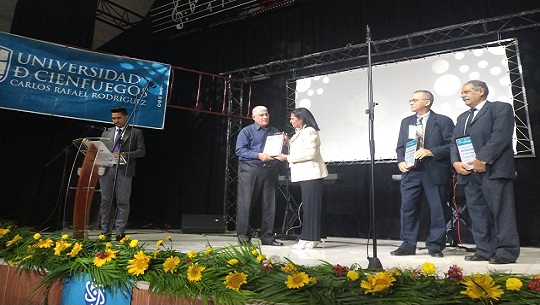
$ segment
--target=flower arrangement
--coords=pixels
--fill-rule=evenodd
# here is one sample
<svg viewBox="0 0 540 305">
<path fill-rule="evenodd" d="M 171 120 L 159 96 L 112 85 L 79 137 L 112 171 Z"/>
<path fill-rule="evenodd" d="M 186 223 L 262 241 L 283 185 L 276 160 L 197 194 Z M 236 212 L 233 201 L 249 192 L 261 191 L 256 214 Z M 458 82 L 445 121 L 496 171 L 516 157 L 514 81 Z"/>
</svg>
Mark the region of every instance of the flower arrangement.
<svg viewBox="0 0 540 305">
<path fill-rule="evenodd" d="M 135 287 L 136 281 L 146 281 L 153 293 L 190 300 L 195 299 L 216 304 L 247 304 L 256 302 L 274 304 L 479 304 L 538 304 L 540 297 L 540 277 L 514 274 L 465 274 L 459 266 L 453 265 L 441 276 L 437 275 L 436 267 L 428 261 L 416 269 L 364 270 L 357 263 L 350 266 L 333 265 L 324 261 L 318 266 L 302 266 L 281 257 L 266 257 L 259 247 L 247 245 L 229 246 L 214 250 L 210 245 L 204 251 L 187 253 L 172 249 L 172 239 L 168 237 L 156 243 L 157 250 L 148 251 L 138 241 L 127 236 L 119 242 L 111 242 L 101 235 L 96 239 L 76 240 L 61 232 L 51 233 L 46 236 L 34 232 L 29 228 L 18 228 L 10 222 L 0 222 L 0 258 L 22 270 L 37 268 L 46 274 L 37 292 L 47 292 L 55 280 L 70 276 L 90 275 L 96 285 L 114 293 Z"/>
</svg>

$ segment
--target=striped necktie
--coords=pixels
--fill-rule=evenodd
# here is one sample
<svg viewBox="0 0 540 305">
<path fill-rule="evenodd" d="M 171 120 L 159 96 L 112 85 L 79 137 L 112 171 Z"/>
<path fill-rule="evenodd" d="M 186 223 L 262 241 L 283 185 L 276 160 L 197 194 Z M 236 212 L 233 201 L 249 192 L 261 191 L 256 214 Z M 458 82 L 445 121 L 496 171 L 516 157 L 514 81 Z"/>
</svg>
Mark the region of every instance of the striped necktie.
<svg viewBox="0 0 540 305">
<path fill-rule="evenodd" d="M 419 117 L 416 126 L 416 136 L 419 146 L 419 148 L 423 148 L 424 146 L 424 129 L 422 121 L 423 121 L 423 117 Z"/>
</svg>

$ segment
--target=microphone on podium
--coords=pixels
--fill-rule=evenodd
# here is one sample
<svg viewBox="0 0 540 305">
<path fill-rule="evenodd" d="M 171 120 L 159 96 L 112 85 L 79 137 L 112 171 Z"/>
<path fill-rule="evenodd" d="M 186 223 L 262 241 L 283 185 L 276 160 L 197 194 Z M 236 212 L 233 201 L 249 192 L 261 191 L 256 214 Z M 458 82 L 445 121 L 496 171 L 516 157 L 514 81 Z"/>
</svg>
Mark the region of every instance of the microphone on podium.
<svg viewBox="0 0 540 305">
<path fill-rule="evenodd" d="M 87 125 L 86 128 L 94 129 L 102 131 L 108 130 L 107 129 L 106 127 L 91 125 Z"/>
</svg>

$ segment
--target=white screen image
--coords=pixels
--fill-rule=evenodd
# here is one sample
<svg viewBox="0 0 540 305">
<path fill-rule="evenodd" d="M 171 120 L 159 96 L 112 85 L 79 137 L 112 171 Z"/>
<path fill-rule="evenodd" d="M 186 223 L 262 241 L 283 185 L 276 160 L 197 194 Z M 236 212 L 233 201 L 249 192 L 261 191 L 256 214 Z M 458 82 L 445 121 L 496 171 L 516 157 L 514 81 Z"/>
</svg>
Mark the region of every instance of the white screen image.
<svg viewBox="0 0 540 305">
<path fill-rule="evenodd" d="M 472 78 L 482 80 L 488 84 L 489 92 L 488 100 L 512 103 L 512 95 L 507 58 L 504 46 L 469 50 L 433 56 L 402 62 L 373 66 L 372 73 L 374 102 L 378 104 L 374 108 L 374 122 L 375 160 L 388 159 L 397 159 L 395 150 L 401 119 L 413 114 L 407 101 L 415 90 L 429 90 L 435 96 L 432 111 L 450 117 L 455 123 L 458 115 L 469 109 L 460 98 L 461 86 Z M 367 67 L 343 72 L 318 76 L 296 80 L 296 107 L 307 107 L 314 115 L 321 130 L 321 152 L 325 162 L 340 162 L 370 160 L 369 137 L 369 116 L 365 113 L 368 106 Z"/>
</svg>

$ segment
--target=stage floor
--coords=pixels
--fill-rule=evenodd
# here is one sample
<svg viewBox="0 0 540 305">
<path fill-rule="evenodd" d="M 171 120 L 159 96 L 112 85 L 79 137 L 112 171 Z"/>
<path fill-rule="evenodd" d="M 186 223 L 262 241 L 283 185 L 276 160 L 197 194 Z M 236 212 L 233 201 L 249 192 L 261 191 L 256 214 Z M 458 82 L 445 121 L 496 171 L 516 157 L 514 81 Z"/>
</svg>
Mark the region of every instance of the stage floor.
<svg viewBox="0 0 540 305">
<path fill-rule="evenodd" d="M 420 242 L 416 255 L 408 256 L 393 256 L 389 254 L 402 243 L 397 240 L 377 240 L 377 257 L 385 270 L 393 267 L 406 268 L 418 268 L 425 262 L 432 262 L 437 268 L 437 273 L 442 277 L 448 270 L 449 266 L 456 265 L 462 268 L 465 274 L 470 274 L 474 272 L 487 273 L 492 271 L 536 275 L 540 275 L 540 248 L 522 247 L 517 263 L 502 265 L 494 265 L 487 262 L 470 262 L 464 260 L 464 256 L 474 254 L 465 248 L 449 246 L 443 251 L 445 257 L 441 258 L 430 257 L 426 249 L 422 249 L 424 243 Z M 285 244 L 280 247 L 262 245 L 261 250 L 268 257 L 276 256 L 285 257 L 300 265 L 312 266 L 324 261 L 345 266 L 349 266 L 355 262 L 363 268 L 368 268 L 368 257 L 374 257 L 374 249 L 372 241 L 356 238 L 329 237 L 316 248 L 307 250 L 298 250 L 291 248 L 297 241 L 282 239 L 277 239 Z M 237 244 L 237 240 L 234 232 L 221 234 L 183 234 L 173 230 L 168 231 L 156 230 L 133 229 L 125 232 L 132 239 L 138 239 L 140 244 L 145 244 L 145 248 L 151 250 L 156 249 L 156 241 L 161 240 L 166 240 L 167 236 L 171 236 L 173 249 L 181 251 L 204 251 L 209 243 L 214 249 Z M 100 231 L 90 231 L 89 236 L 97 236 Z M 469 249 L 473 249 L 475 245 L 463 245 Z M 259 244 L 259 239 L 252 239 L 252 243 Z"/>
</svg>

